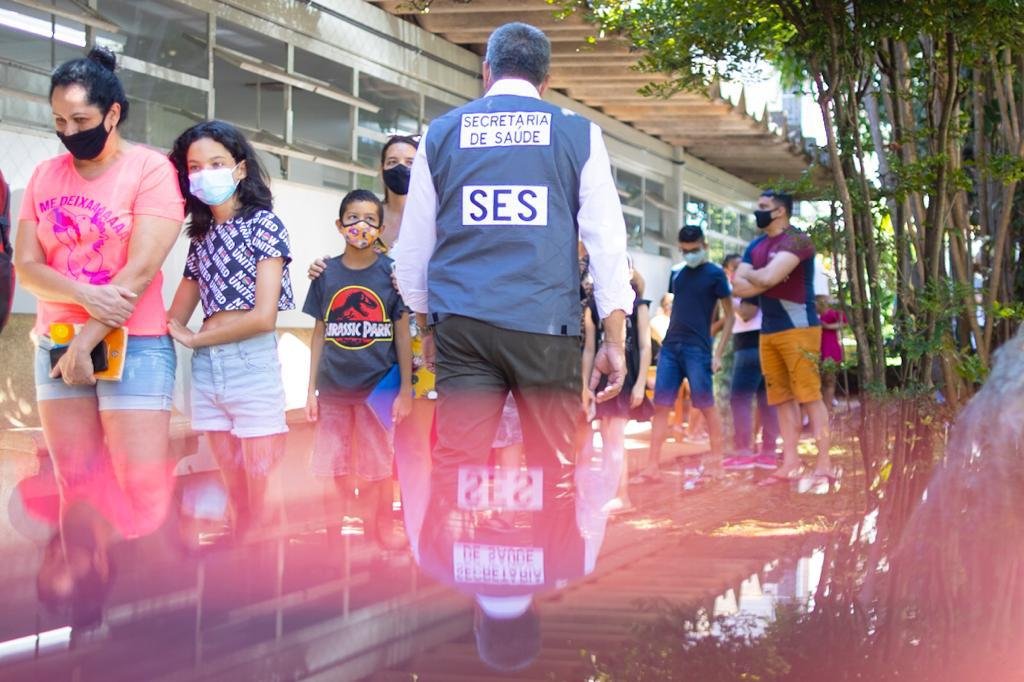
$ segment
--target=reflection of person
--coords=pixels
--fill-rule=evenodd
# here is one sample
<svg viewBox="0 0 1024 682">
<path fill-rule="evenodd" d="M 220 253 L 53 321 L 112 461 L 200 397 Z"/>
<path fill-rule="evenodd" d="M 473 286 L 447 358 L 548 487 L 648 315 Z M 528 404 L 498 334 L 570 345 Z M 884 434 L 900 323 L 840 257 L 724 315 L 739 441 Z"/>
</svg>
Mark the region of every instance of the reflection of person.
<svg viewBox="0 0 1024 682">
<path fill-rule="evenodd" d="M 164 519 L 170 497 L 168 437 L 175 359 L 165 320 L 160 269 L 182 226 L 182 201 L 171 164 L 160 154 L 123 140 L 117 127 L 128 117 L 128 99 L 114 71 L 114 56 L 104 49 L 94 48 L 87 57 L 61 64 L 52 74 L 50 97 L 57 133 L 69 152 L 40 163 L 28 183 L 21 208 L 16 256 L 20 283 L 39 299 L 34 335 L 38 342 L 35 365 L 36 398 L 42 426 L 61 490 L 63 523 L 75 525 L 75 546 L 89 546 L 82 574 L 107 579 L 105 548 L 114 531 L 127 538 L 153 532 Z M 115 326 L 129 329 L 124 378 L 119 382 L 96 382 L 90 352 Z M 78 579 L 47 583 L 56 573 L 48 562 L 40 573 L 41 593 L 51 590 L 57 599 L 79 598 L 95 603 L 80 607 L 98 619 L 97 601 L 105 590 L 86 589 Z M 56 321 L 82 325 L 51 371 L 49 328 Z M 94 485 L 109 456 L 124 496 L 122 509 Z M 80 267 L 75 253 L 102 253 L 103 271 Z M 90 229 L 66 232 L 68 216 L 88 224 Z M 58 563 L 70 557 L 67 544 L 46 558 Z"/>
<path fill-rule="evenodd" d="M 749 245 L 733 281 L 737 297 L 759 297 L 762 314 L 760 345 L 761 366 L 765 377 L 769 404 L 776 406 L 784 449 L 783 462 L 775 473 L 762 481 L 764 486 L 787 481 L 801 469 L 797 448 L 800 431 L 800 407 L 807 410 L 817 443 L 818 455 L 814 475 L 823 478 L 832 478 L 829 451 L 830 438 L 827 412 L 823 403 L 817 361 L 820 352 L 821 330 L 814 303 L 814 270 L 815 248 L 807 235 L 791 226 L 793 199 L 789 194 L 767 190 L 759 198 L 755 215 L 758 227 L 765 232 Z"/>
<path fill-rule="evenodd" d="M 236 128 L 221 121 L 204 121 L 183 132 L 170 152 L 187 205 L 190 243 L 184 273 L 168 315 L 170 332 L 179 343 L 195 350 L 192 361 L 192 429 L 205 432 L 228 490 L 234 533 L 239 537 L 262 519 L 269 474 L 283 452 L 286 431 L 284 393 L 277 350 L 276 324 L 278 311 L 295 307 L 287 267 L 290 257 L 287 229 L 274 213 L 266 174 L 252 146 Z M 185 326 L 200 301 L 204 319 L 200 331 L 194 332 Z"/>
<path fill-rule="evenodd" d="M 416 154 L 395 269 L 403 297 L 425 328 L 429 317 L 434 335 L 425 337 L 428 360 L 436 344 L 438 398 L 433 480 L 455 481 L 462 465 L 485 465 L 507 393 L 513 392 L 521 423 L 527 467 L 544 469 L 547 483 L 561 478 L 575 460 L 575 436 L 581 415 L 579 263 L 578 241 L 581 237 L 589 257 L 599 315 L 604 321 L 605 340 L 596 357 L 591 383 L 595 388 L 603 373 L 609 381 L 597 400 L 611 399 L 620 392 L 625 375 L 624 321 L 634 297 L 628 283 L 625 227 L 600 128 L 583 118 L 539 99 L 547 84 L 551 45 L 541 30 L 515 22 L 496 29 L 489 39 L 483 69 L 486 95 L 433 121 Z M 483 285 L 492 293 L 480 295 Z"/>
<path fill-rule="evenodd" d="M 608 501 L 614 497 L 623 460 L 584 447 L 573 470 L 536 466 L 509 468 L 466 463 L 456 468 L 434 468 L 430 486 L 411 491 L 403 506 L 413 554 L 421 570 L 436 580 L 474 598 L 475 606 L 474 629 L 480 656 L 489 666 L 509 672 L 528 666 L 540 650 L 539 620 L 533 597 L 559 589 L 593 571 L 604 538 Z"/>
<path fill-rule="evenodd" d="M 672 278 L 673 307 L 669 329 L 662 347 L 657 368 L 651 443 L 648 462 L 641 473 L 653 481 L 660 477 L 659 467 L 661 450 L 666 436 L 668 412 L 675 403 L 680 386 L 684 379 L 689 381 L 692 404 L 702 412 L 708 428 L 711 454 L 716 460 L 723 455 L 721 419 L 714 405 L 712 375 L 721 367 L 721 360 L 732 333 L 733 315 L 729 284 L 722 267 L 707 261 L 707 243 L 702 229 L 696 226 L 686 226 L 679 230 L 678 241 L 685 265 Z M 717 346 L 712 350 L 711 324 L 714 311 L 717 306 L 722 306 L 724 322 Z"/>
<path fill-rule="evenodd" d="M 343 255 L 327 261 L 324 273 L 312 282 L 302 310 L 316 319 L 312 337 L 310 377 L 306 410 L 308 419 L 317 423 L 311 466 L 314 476 L 329 480 L 343 500 L 351 498 L 357 488 L 364 505 L 364 531 L 386 548 L 398 543 L 384 526 L 391 513 L 392 436 L 367 402 L 368 396 L 397 363 L 401 377 L 399 392 L 391 407 L 393 421 L 398 424 L 411 410 L 411 353 L 407 310 L 391 282 L 391 259 L 376 253 L 373 247 L 379 236 L 383 209 L 380 200 L 369 190 L 353 190 L 342 199 L 336 226 L 347 243 Z M 328 516 L 328 543 L 332 545 L 339 540 L 341 514 Z"/>
</svg>

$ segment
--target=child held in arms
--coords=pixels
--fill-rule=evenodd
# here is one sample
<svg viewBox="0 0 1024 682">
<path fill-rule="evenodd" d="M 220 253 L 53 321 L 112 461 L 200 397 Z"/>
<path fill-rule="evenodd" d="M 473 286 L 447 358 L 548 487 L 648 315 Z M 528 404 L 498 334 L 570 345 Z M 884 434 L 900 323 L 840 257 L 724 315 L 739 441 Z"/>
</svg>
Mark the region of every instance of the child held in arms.
<svg viewBox="0 0 1024 682">
<path fill-rule="evenodd" d="M 380 235 L 383 207 L 379 198 L 367 189 L 349 191 L 342 201 L 336 226 L 347 244 L 342 255 L 328 259 L 323 275 L 312 282 L 302 310 L 316 319 L 311 346 L 311 368 L 306 410 L 308 419 L 317 423 L 311 466 L 313 475 L 325 481 L 324 503 L 328 514 L 328 546 L 336 546 L 340 536 L 342 517 L 358 490 L 366 537 L 372 537 L 384 548 L 398 548 L 403 542 L 391 523 L 393 444 L 392 426 L 410 414 L 412 395 L 412 358 L 408 311 L 391 281 L 392 260 L 372 248 Z M 388 411 L 377 406 L 381 386 L 399 383 L 399 390 Z M 401 382 L 393 382 L 396 371 Z"/>
</svg>

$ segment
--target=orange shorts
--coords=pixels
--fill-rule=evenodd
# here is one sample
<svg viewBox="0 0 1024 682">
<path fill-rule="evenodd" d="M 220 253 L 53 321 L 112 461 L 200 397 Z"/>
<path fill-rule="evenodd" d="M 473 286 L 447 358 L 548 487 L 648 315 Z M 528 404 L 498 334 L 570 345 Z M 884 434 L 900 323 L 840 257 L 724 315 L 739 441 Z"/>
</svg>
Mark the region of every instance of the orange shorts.
<svg viewBox="0 0 1024 682">
<path fill-rule="evenodd" d="M 801 404 L 822 399 L 820 374 L 818 367 L 821 343 L 821 326 L 791 329 L 772 333 L 760 333 L 760 350 L 761 368 L 765 378 L 769 405 L 777 405 L 794 399 Z"/>
</svg>

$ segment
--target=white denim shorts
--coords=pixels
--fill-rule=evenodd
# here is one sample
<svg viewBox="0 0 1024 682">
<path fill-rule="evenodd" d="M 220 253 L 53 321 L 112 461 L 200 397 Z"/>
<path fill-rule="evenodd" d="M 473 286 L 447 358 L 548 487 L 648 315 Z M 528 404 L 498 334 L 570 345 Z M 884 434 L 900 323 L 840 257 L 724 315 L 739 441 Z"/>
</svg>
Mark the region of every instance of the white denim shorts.
<svg viewBox="0 0 1024 682">
<path fill-rule="evenodd" d="M 275 333 L 269 332 L 245 340 L 196 349 L 193 355 L 191 396 L 192 408 L 192 429 L 199 431 L 229 431 L 238 438 L 253 438 L 287 432 L 285 417 L 285 396 Z"/>
</svg>

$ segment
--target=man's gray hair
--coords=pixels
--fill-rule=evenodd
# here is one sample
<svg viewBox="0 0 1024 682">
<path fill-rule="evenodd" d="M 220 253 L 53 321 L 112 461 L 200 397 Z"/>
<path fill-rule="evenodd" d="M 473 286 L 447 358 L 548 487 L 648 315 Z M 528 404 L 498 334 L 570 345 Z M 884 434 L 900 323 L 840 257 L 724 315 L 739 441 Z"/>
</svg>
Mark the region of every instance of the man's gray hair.
<svg viewBox="0 0 1024 682">
<path fill-rule="evenodd" d="M 491 35 L 488 40 L 485 60 L 490 69 L 492 80 L 504 78 L 522 78 L 539 87 L 548 74 L 550 62 L 550 42 L 546 35 L 538 28 L 521 22 L 513 22 L 498 27 Z"/>
</svg>

